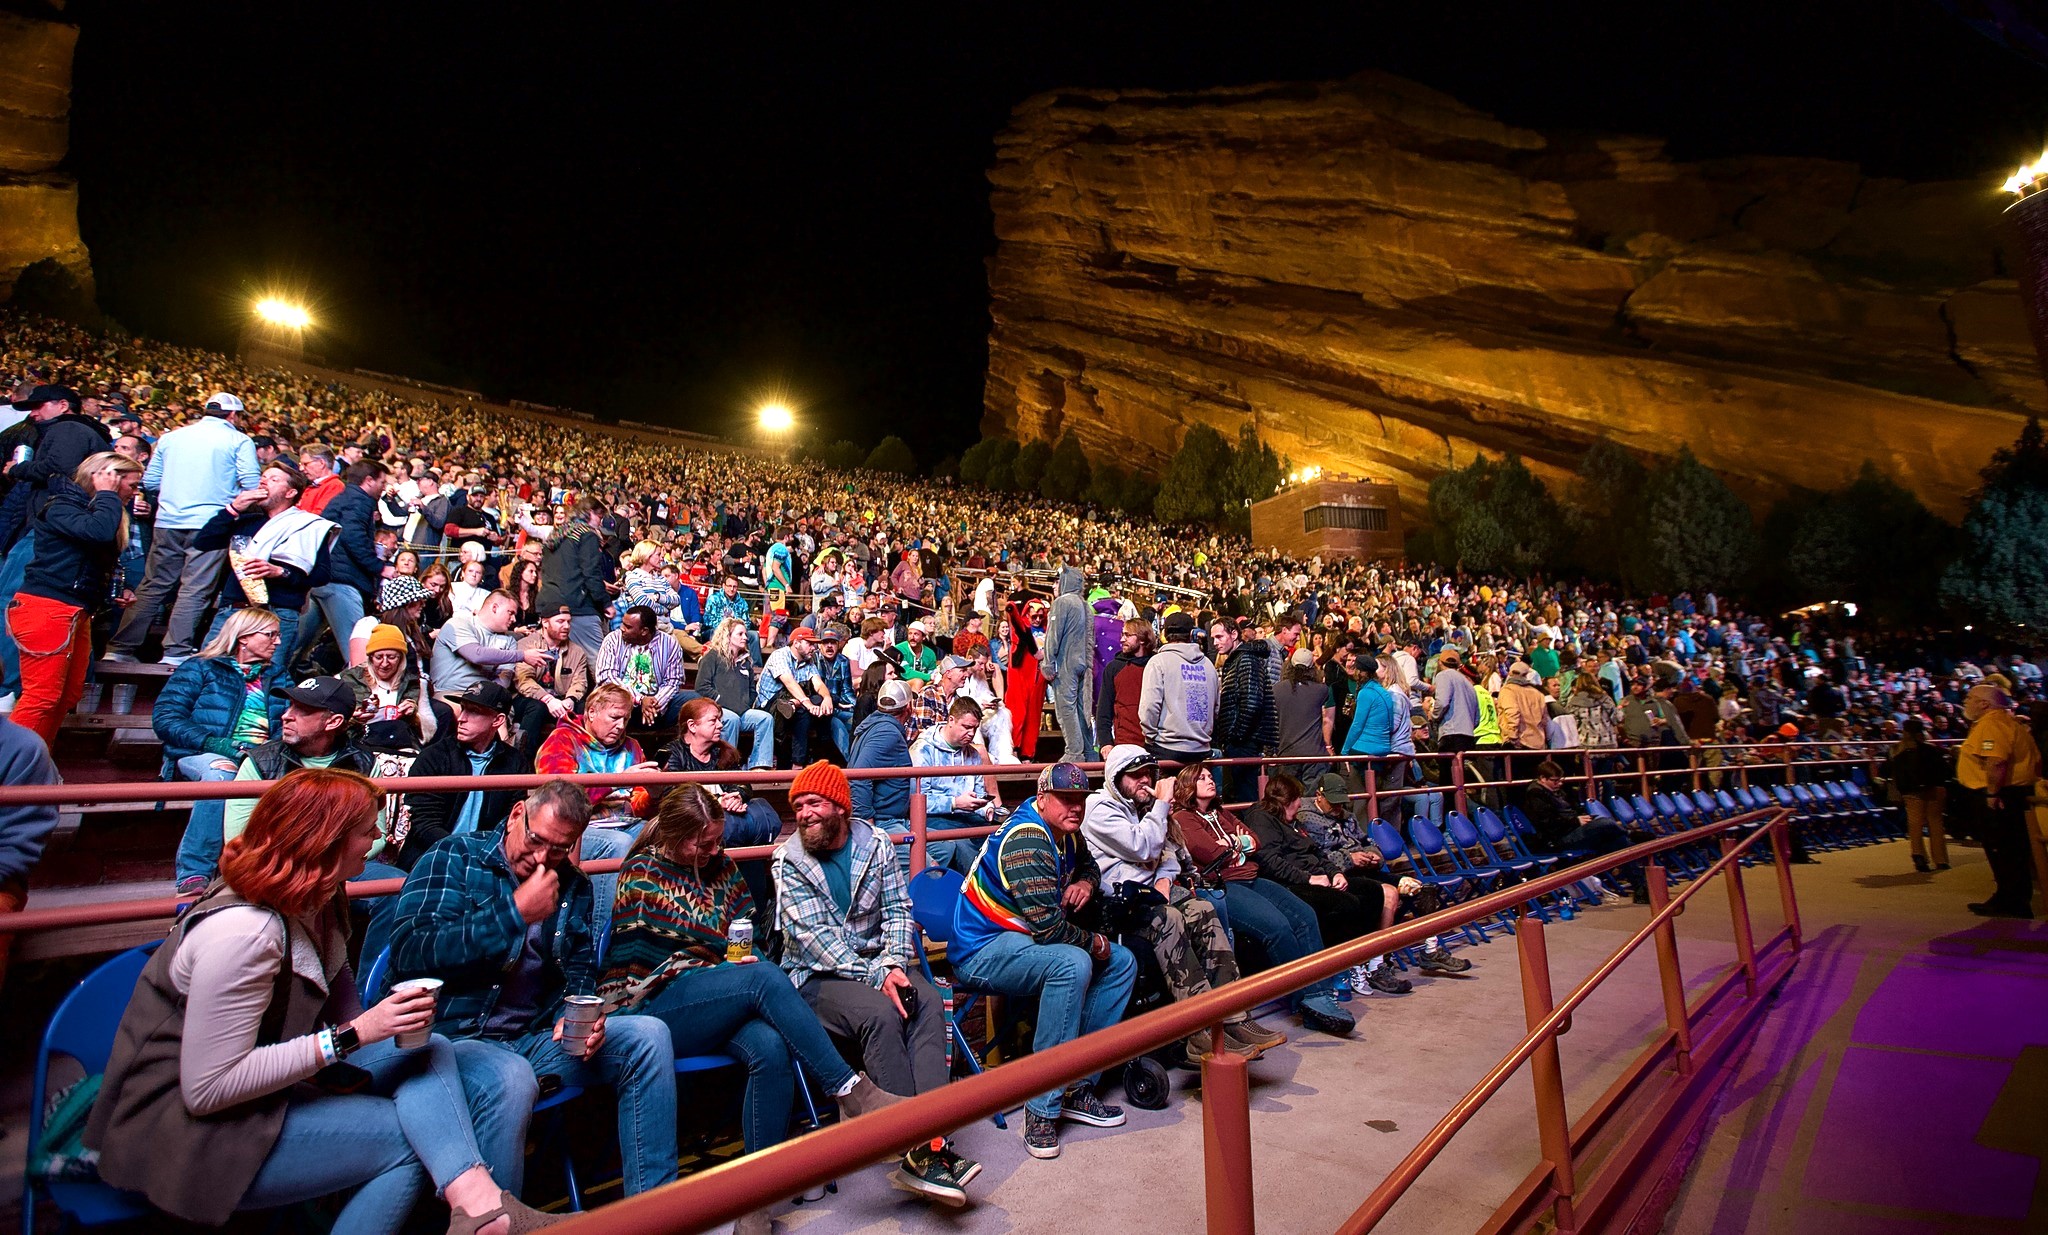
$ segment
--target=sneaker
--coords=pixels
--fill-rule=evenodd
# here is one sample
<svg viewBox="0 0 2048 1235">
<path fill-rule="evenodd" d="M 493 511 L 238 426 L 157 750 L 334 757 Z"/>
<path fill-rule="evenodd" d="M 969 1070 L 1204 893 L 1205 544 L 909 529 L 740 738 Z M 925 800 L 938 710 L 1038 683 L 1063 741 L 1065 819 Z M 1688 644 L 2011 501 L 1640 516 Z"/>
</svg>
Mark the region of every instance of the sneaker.
<svg viewBox="0 0 2048 1235">
<path fill-rule="evenodd" d="M 182 654 L 168 654 L 162 657 L 160 664 L 170 668 L 176 668 L 192 658 L 194 654 Z"/>
<path fill-rule="evenodd" d="M 1088 1087 L 1077 1085 L 1063 1093 L 1061 1114 L 1065 1118 L 1080 1123 L 1098 1127 L 1116 1127 L 1125 1124 L 1125 1114 L 1121 1107 L 1102 1102 Z"/>
<path fill-rule="evenodd" d="M 183 878 L 178 881 L 176 887 L 176 893 L 177 897 L 197 896 L 203 894 L 211 882 L 208 877 L 196 875 Z"/>
<path fill-rule="evenodd" d="M 1225 1036 L 1263 1051 L 1285 1043 L 1287 1039 L 1285 1034 L 1265 1026 L 1248 1017 L 1242 1021 L 1225 1023 L 1224 1028 Z"/>
<path fill-rule="evenodd" d="M 983 1167 L 979 1162 L 959 1154 L 947 1143 L 939 1152 L 939 1156 L 946 1164 L 956 1183 L 963 1189 L 973 1181 L 982 1171 Z"/>
<path fill-rule="evenodd" d="M 1934 867 L 1935 871 L 1947 871 L 1951 869 L 1951 864 L 1944 862 L 1936 863 Z"/>
<path fill-rule="evenodd" d="M 1305 998 L 1300 1003 L 1298 1011 L 1304 1027 L 1340 1037 L 1347 1036 L 1355 1027 L 1355 1019 L 1337 1004 L 1331 996 L 1319 994 Z"/>
<path fill-rule="evenodd" d="M 1210 1037 L 1207 1031 L 1190 1036 L 1184 1043 L 1185 1059 L 1189 1066 L 1199 1069 L 1206 1058 L 1211 1054 Z M 1226 1033 L 1224 1037 L 1224 1049 L 1226 1053 L 1250 1060 L 1258 1058 L 1263 1052 L 1263 1048 L 1235 1040 Z"/>
<path fill-rule="evenodd" d="M 1618 905 L 1627 903 L 1627 899 L 1611 888 L 1603 888 L 1599 897 L 1599 902 L 1603 905 Z"/>
<path fill-rule="evenodd" d="M 1914 856 L 1911 858 L 1915 871 L 1919 873 L 1931 873 L 1931 868 L 1927 858 L 1923 856 Z"/>
<path fill-rule="evenodd" d="M 1362 993 L 1372 988 L 1371 978 L 1374 971 L 1362 964 L 1352 967 L 1348 972 L 1347 980 L 1350 991 Z"/>
<path fill-rule="evenodd" d="M 1027 1110 L 1024 1135 L 1025 1147 L 1031 1156 L 1042 1159 L 1056 1159 L 1060 1153 L 1057 1120 Z"/>
<path fill-rule="evenodd" d="M 109 650 L 100 657 L 103 661 L 120 664 L 134 664 L 139 663 L 138 657 L 131 653 Z"/>
<path fill-rule="evenodd" d="M 1968 910 L 1978 916 L 2024 920 L 2032 920 L 2034 916 L 2030 908 L 2016 908 L 2004 906 L 1993 901 L 1972 903 L 1967 906 Z"/>
<path fill-rule="evenodd" d="M 1383 994 L 1400 995 L 1411 993 L 1413 988 L 1410 981 L 1399 976 L 1390 965 L 1383 964 L 1367 973 L 1367 982 L 1371 989 Z"/>
<path fill-rule="evenodd" d="M 891 1172 L 888 1178 L 892 1187 L 956 1208 L 964 1207 L 968 1196 L 939 1150 L 929 1145 L 921 1145 L 904 1155 L 897 1169 Z"/>
<path fill-rule="evenodd" d="M 1432 974 L 1460 974 L 1468 972 L 1473 968 L 1471 961 L 1454 956 L 1440 943 L 1437 947 L 1422 954 L 1418 967 L 1422 972 Z"/>
</svg>

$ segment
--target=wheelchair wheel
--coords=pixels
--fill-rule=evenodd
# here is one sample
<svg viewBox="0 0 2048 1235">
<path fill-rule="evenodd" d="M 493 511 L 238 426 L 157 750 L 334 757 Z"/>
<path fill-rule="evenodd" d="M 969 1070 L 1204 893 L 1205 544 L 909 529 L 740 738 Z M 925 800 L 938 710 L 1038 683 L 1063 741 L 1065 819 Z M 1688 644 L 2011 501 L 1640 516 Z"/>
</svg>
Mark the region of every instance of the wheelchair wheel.
<svg viewBox="0 0 2048 1235">
<path fill-rule="evenodd" d="M 1168 1105 L 1171 1089 L 1169 1074 L 1164 1066 L 1150 1057 L 1141 1057 L 1128 1063 L 1124 1069 L 1123 1086 L 1127 1100 L 1134 1106 L 1146 1110 L 1162 1110 Z"/>
</svg>

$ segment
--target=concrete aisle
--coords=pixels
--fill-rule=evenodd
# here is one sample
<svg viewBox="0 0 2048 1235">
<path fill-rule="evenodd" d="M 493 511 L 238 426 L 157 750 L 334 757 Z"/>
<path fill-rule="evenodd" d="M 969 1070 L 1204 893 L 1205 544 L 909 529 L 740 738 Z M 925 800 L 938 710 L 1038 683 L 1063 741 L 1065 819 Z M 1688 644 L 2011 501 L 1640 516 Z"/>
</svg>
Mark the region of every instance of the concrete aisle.
<svg viewBox="0 0 2048 1235">
<path fill-rule="evenodd" d="M 1291 1233 L 1332 1230 L 1524 1031 L 1514 941 L 1498 934 L 1489 945 L 1460 951 L 1475 961 L 1474 979 L 1419 980 L 1411 996 L 1353 999 L 1361 1023 L 1353 1040 L 1340 1041 L 1285 1026 L 1297 1039 L 1252 1066 L 1256 1204 L 1262 1230 Z M 1066 1128 L 1061 1158 L 1043 1162 L 1024 1155 L 1016 1119 L 1007 1133 L 984 1123 L 959 1135 L 962 1150 L 987 1164 L 968 1209 L 941 1210 L 889 1188 L 879 1167 L 840 1182 L 840 1193 L 819 1204 L 776 1207 L 779 1229 L 811 1235 L 864 1232 L 1200 1231 L 1204 1221 L 1200 1099 L 1184 1089 L 1162 1113 L 1132 1111 L 1128 1126 L 1115 1130 Z M 1536 1164 L 1533 1101 L 1526 1073 L 1515 1076 L 1378 1229 L 1438 1235 L 1474 1229 Z M 1584 1110 L 1663 1022 L 1653 950 L 1645 947 L 1581 1011 L 1561 1047 L 1572 1110 Z M 1568 991 L 1642 923 L 1646 910 L 1619 907 L 1589 912 L 1548 932 L 1556 991 Z M 1696 986 L 1718 977 L 1733 961 L 1726 896 L 1712 887 L 1680 921 L 1681 956 Z M 1760 935 L 1780 926 L 1774 884 L 1752 882 L 1752 902 Z M 1831 868 L 1802 867 L 1802 886 Z"/>
<path fill-rule="evenodd" d="M 2048 1231 L 2048 978 L 2048 924 L 1976 919 L 1963 906 L 1987 895 L 1991 883 L 1980 849 L 1951 848 L 1952 871 L 1930 876 L 1911 873 L 1902 842 L 1832 855 L 1799 881 L 1809 948 L 1750 1050 L 1736 1082 L 1722 1094 L 1708 1138 L 1665 1229 L 1675 1235 L 1796 1232 L 1802 1235 L 1965 1235 Z"/>
</svg>

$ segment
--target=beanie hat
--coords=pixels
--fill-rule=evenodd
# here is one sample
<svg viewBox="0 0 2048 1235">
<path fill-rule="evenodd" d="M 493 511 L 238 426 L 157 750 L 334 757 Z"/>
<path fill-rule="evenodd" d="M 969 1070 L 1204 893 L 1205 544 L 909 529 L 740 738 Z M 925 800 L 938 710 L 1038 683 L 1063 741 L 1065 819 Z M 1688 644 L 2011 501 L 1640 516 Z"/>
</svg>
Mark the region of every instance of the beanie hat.
<svg viewBox="0 0 2048 1235">
<path fill-rule="evenodd" d="M 408 647 L 405 637 L 398 627 L 388 623 L 379 623 L 373 629 L 367 640 L 366 654 L 371 654 L 381 651 L 396 651 L 404 654 Z"/>
<path fill-rule="evenodd" d="M 821 759 L 800 770 L 790 785 L 789 795 L 791 799 L 807 793 L 815 794 L 835 803 L 844 811 L 851 812 L 850 784 L 842 770 Z"/>
</svg>

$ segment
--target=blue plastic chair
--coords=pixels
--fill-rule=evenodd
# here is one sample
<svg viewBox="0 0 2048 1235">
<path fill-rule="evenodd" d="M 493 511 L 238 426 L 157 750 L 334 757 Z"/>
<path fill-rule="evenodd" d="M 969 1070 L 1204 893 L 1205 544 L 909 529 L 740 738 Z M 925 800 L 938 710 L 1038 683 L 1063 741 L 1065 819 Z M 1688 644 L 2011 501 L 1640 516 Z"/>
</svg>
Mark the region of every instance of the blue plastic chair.
<svg viewBox="0 0 2048 1235">
<path fill-rule="evenodd" d="M 1374 818 L 1367 826 L 1368 840 L 1380 850 L 1391 871 L 1397 864 L 1404 864 L 1409 868 L 1408 873 L 1421 882 L 1438 890 L 1448 904 L 1466 899 L 1476 891 L 1477 881 L 1463 875 L 1441 873 L 1410 855 L 1399 831 L 1383 818 Z M 1475 945 L 1489 941 L 1484 923 L 1473 923 L 1460 928 L 1467 942 Z"/>
<path fill-rule="evenodd" d="M 1626 796 L 1616 795 L 1603 804 L 1602 809 L 1609 821 L 1614 822 L 1626 829 L 1637 824 L 1636 813 Z M 1589 811 L 1594 804 L 1589 802 Z M 1597 812 L 1594 817 L 1599 817 Z"/>
<path fill-rule="evenodd" d="M 88 974 L 60 1003 L 44 1032 L 34 1065 L 28 1137 L 30 1155 L 42 1140 L 49 1065 L 53 1055 L 68 1056 L 79 1064 L 87 1076 L 105 1072 L 118 1027 L 156 943 L 119 953 Z M 156 1212 L 142 1197 L 96 1181 L 38 1181 L 32 1176 L 24 1179 L 22 1210 L 24 1235 L 35 1235 L 37 1194 L 40 1190 L 71 1224 L 92 1227 L 144 1217 Z"/>
<path fill-rule="evenodd" d="M 1464 875 L 1473 881 L 1481 893 L 1494 890 L 1510 874 L 1506 868 L 1479 869 L 1452 846 L 1436 825 L 1418 816 L 1409 821 L 1408 838 L 1418 865 L 1428 863 L 1434 870 L 1438 863 L 1448 863 L 1453 871 Z M 1495 923 L 1511 934 L 1515 933 L 1511 914 L 1504 910 L 1495 915 Z M 1447 812 L 1446 822 L 1453 818 L 1463 818 L 1455 812 Z"/>
<path fill-rule="evenodd" d="M 1541 859 L 1546 856 L 1555 857 L 1561 865 L 1569 867 L 1594 856 L 1592 849 L 1568 848 L 1552 855 L 1547 855 L 1535 849 L 1541 838 L 1522 808 L 1510 804 L 1505 809 L 1505 819 L 1518 852 Z M 1589 799 L 1585 804 L 1589 816 L 1597 822 L 1614 822 L 1603 808 L 1595 809 L 1599 804 Z"/>
<path fill-rule="evenodd" d="M 1501 817 L 1489 808 L 1480 807 L 1475 813 L 1473 821 L 1484 844 L 1485 851 L 1499 856 L 1520 871 L 1522 863 L 1534 863 L 1532 874 L 1550 873 L 1562 862 L 1560 855 L 1535 853 L 1523 843 L 1521 837 L 1508 826 Z M 1576 892 L 1565 890 L 1550 895 L 1555 897 L 1554 904 L 1563 920 L 1572 920 L 1575 916 L 1574 899 L 1583 903 L 1590 900 L 1584 887 L 1575 884 Z M 1518 810 L 1511 805 L 1505 809 Z"/>
<path fill-rule="evenodd" d="M 927 982 L 935 981 L 924 943 L 928 939 L 943 943 L 950 942 L 954 909 L 963 892 L 965 876 L 948 868 L 928 867 L 910 880 L 909 891 L 913 917 L 918 929 L 918 961 Z M 969 987 L 955 968 L 954 975 L 955 1008 L 947 1027 L 955 1046 L 973 1074 L 984 1072 L 984 1065 L 968 1043 L 962 1024 L 979 1000 L 994 993 Z M 1007 1129 L 1005 1115 L 1000 1112 L 991 1117 L 995 1127 Z"/>
</svg>

